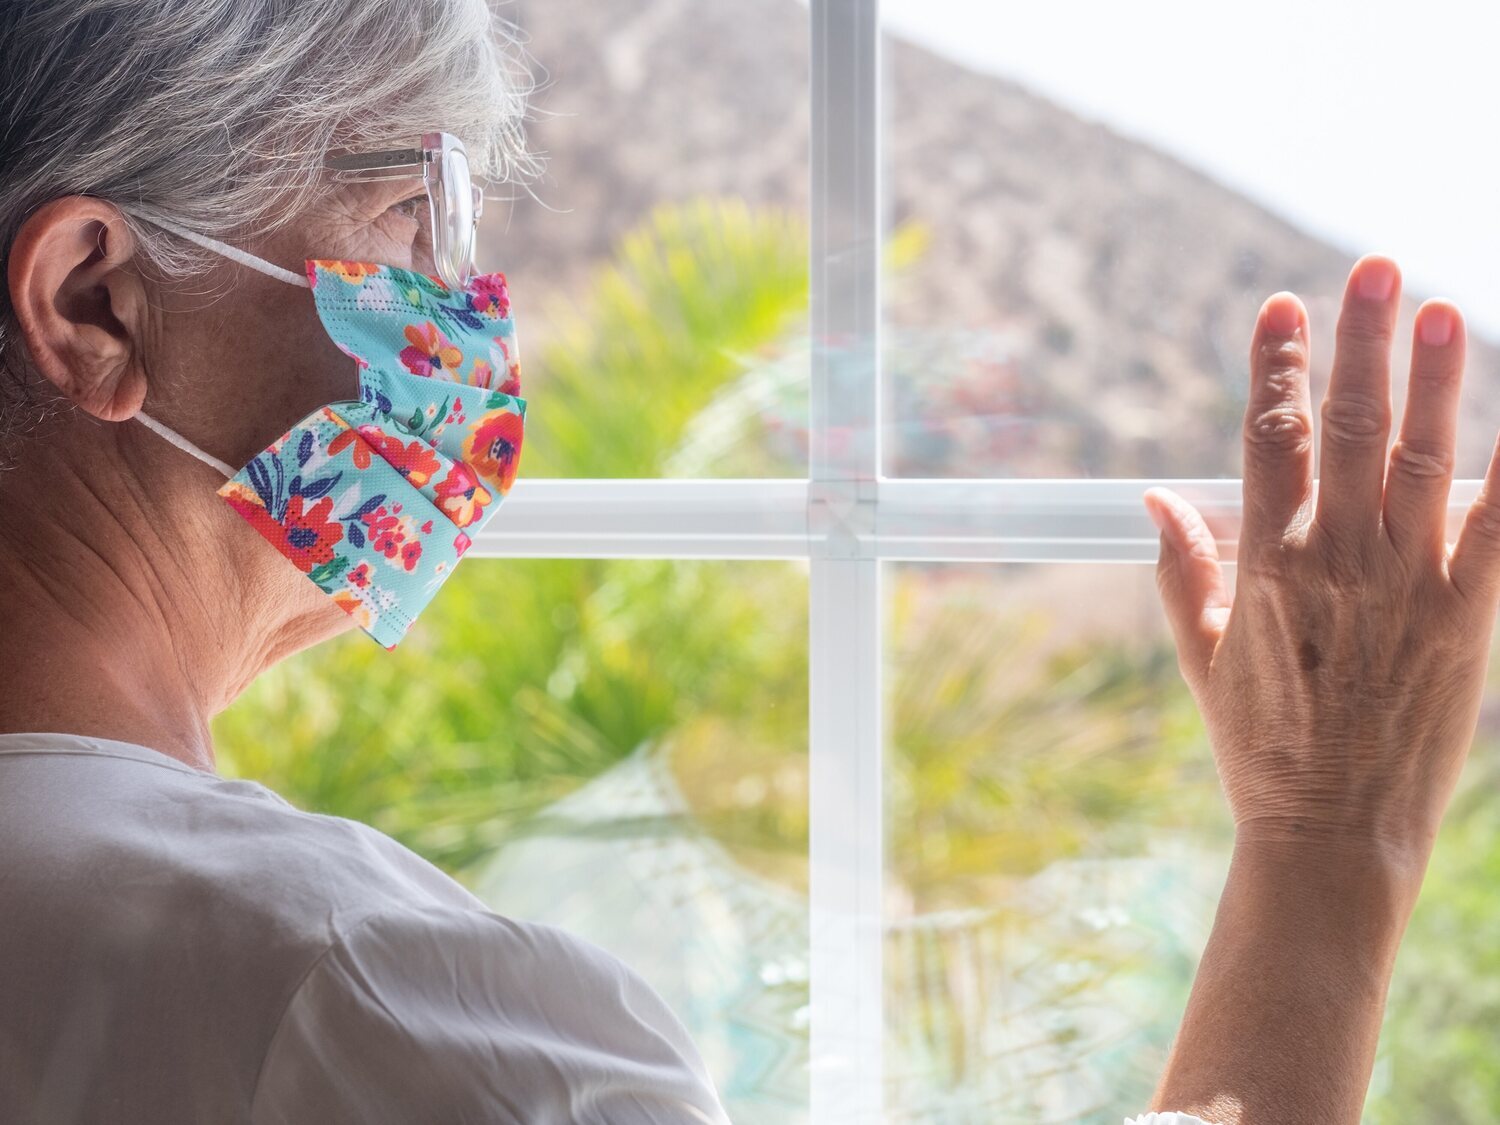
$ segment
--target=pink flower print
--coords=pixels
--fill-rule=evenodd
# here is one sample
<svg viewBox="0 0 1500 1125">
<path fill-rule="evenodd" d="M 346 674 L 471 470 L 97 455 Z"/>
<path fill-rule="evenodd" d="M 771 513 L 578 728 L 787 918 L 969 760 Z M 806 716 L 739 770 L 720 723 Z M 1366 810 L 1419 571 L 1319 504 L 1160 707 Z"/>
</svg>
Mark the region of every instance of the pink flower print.
<svg viewBox="0 0 1500 1125">
<path fill-rule="evenodd" d="M 510 316 L 510 303 L 505 279 L 502 273 L 478 276 L 471 281 L 468 291 L 469 303 L 475 312 L 493 319 L 504 319 Z"/>
<path fill-rule="evenodd" d="M 452 378 L 452 373 L 456 373 L 463 360 L 462 352 L 446 338 L 433 322 L 426 322 L 421 325 L 408 325 L 403 331 L 409 345 L 399 353 L 399 359 L 414 375 Z"/>
</svg>

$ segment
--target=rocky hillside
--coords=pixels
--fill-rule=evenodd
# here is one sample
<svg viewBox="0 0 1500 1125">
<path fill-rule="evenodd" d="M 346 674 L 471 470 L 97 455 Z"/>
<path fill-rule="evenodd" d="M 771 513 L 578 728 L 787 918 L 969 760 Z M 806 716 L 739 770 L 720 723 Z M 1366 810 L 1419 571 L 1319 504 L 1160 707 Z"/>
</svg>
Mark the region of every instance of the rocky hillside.
<svg viewBox="0 0 1500 1125">
<path fill-rule="evenodd" d="M 886 286 L 893 342 L 970 333 L 1004 358 L 980 376 L 926 369 L 916 417 L 893 417 L 893 470 L 935 475 L 1215 476 L 1237 473 L 1247 337 L 1259 300 L 1280 287 L 1303 293 L 1313 311 L 1319 380 L 1326 372 L 1333 317 L 1352 253 L 1328 245 L 1171 157 L 1078 117 L 1002 78 L 979 74 L 901 40 L 887 46 L 887 198 L 892 224 L 916 223 L 930 236 L 925 254 Z M 614 239 L 658 202 L 709 194 L 806 209 L 808 192 L 807 15 L 795 0 L 519 0 L 506 9 L 526 30 L 544 87 L 535 98 L 534 145 L 549 155 L 549 174 L 490 233 L 490 258 L 511 273 L 519 295 L 575 287 Z M 1460 469 L 1479 476 L 1500 421 L 1500 356 L 1485 343 L 1473 348 Z M 929 431 L 959 428 L 981 415 L 987 440 L 933 444 Z M 947 393 L 929 393 L 928 381 L 958 381 Z"/>
</svg>

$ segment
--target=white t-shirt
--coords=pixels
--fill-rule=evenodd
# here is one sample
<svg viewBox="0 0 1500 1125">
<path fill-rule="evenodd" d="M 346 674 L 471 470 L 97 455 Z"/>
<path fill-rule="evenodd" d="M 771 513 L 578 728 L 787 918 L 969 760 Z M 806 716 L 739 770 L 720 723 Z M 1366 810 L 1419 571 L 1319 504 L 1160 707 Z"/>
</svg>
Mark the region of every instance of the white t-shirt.
<svg viewBox="0 0 1500 1125">
<path fill-rule="evenodd" d="M 461 1123 L 723 1125 L 728 1121 L 697 1051 L 677 1020 L 640 976 L 600 949 L 559 929 L 499 917 L 443 873 L 381 833 L 355 822 L 300 812 L 260 784 L 223 779 L 141 746 L 66 735 L 0 735 L 0 1121 L 16 1125 L 228 1123 Z"/>
</svg>

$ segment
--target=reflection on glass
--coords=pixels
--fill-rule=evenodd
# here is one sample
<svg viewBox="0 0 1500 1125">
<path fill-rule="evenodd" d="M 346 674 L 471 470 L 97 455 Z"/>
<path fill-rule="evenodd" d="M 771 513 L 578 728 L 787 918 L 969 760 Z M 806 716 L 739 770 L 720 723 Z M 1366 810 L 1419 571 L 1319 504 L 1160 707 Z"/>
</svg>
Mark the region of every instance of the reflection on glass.
<svg viewBox="0 0 1500 1125">
<path fill-rule="evenodd" d="M 1116 1122 L 1144 1108 L 1175 1029 L 1212 916 L 1232 840 L 1201 722 L 1178 675 L 1148 566 L 1040 565 L 889 567 L 888 714 L 887 1069 L 892 1120 L 904 1122 Z M 1398 965 L 1366 1114 L 1368 1123 L 1444 1119 L 1471 1125 L 1492 1120 L 1500 1083 L 1486 1047 L 1500 1023 L 1500 966 L 1492 942 L 1500 846 L 1491 799 L 1500 769 L 1500 717 L 1485 712 L 1468 772 L 1446 824 Z"/>
<path fill-rule="evenodd" d="M 215 726 L 223 772 L 263 781 L 301 807 L 370 822 L 461 879 L 498 913 L 562 926 L 610 950 L 644 974 L 694 1035 L 735 1122 L 781 1123 L 802 1120 L 807 1104 L 807 590 L 804 570 L 785 563 L 479 560 L 462 567 L 401 647 L 390 653 L 354 635 L 295 658 L 262 677 Z"/>
<path fill-rule="evenodd" d="M 1222 875 L 1228 839 L 1204 738 L 1161 632 L 1149 569 L 1132 567 L 899 566 L 888 569 L 889 704 L 887 957 L 887 1068 L 894 1121 L 1113 1122 L 1144 1103 L 1179 1014 Z"/>
</svg>

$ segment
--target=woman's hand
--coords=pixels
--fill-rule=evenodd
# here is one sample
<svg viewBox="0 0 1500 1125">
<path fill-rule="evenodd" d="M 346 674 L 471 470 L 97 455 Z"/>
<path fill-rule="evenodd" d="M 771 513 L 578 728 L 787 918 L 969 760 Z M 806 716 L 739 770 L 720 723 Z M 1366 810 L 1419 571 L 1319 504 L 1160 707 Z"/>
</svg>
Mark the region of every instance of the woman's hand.
<svg viewBox="0 0 1500 1125">
<path fill-rule="evenodd" d="M 1417 884 L 1475 730 L 1500 582 L 1500 471 L 1492 459 L 1488 480 L 1451 552 L 1444 538 L 1465 348 L 1461 314 L 1449 303 L 1429 300 L 1417 314 L 1407 403 L 1398 438 L 1390 450 L 1390 353 L 1400 296 L 1399 272 L 1389 259 L 1369 256 L 1353 268 L 1340 317 L 1332 376 L 1322 410 L 1318 488 L 1313 485 L 1313 427 L 1308 388 L 1309 325 L 1302 303 L 1288 293 L 1272 296 L 1261 311 L 1251 347 L 1251 389 L 1244 430 L 1244 510 L 1232 606 L 1211 533 L 1195 509 L 1165 489 L 1152 490 L 1146 502 L 1162 533 L 1159 585 L 1177 642 L 1181 668 L 1204 716 L 1240 844 L 1262 841 L 1279 848 L 1305 845 L 1331 853 L 1375 853 L 1407 865 Z"/>
<path fill-rule="evenodd" d="M 1407 406 L 1397 441 L 1387 452 L 1390 423 L 1389 355 L 1400 298 L 1395 263 L 1374 256 L 1357 263 L 1346 291 L 1329 390 L 1322 409 L 1319 487 L 1314 491 L 1306 312 L 1289 293 L 1271 297 L 1261 311 L 1252 344 L 1250 397 L 1245 426 L 1244 511 L 1232 605 L 1210 531 L 1194 508 L 1164 489 L 1148 493 L 1147 503 L 1163 534 L 1159 582 L 1185 676 L 1203 713 L 1237 829 L 1234 852 L 1218 915 L 1153 1106 L 1192 1113 L 1221 1125 L 1356 1125 L 1360 1118 L 1394 959 L 1440 824 L 1475 728 L 1500 584 L 1500 471 L 1495 462 L 1451 552 L 1444 541 L 1464 350 L 1462 319 L 1450 304 L 1429 301 L 1418 313 Z"/>
</svg>

